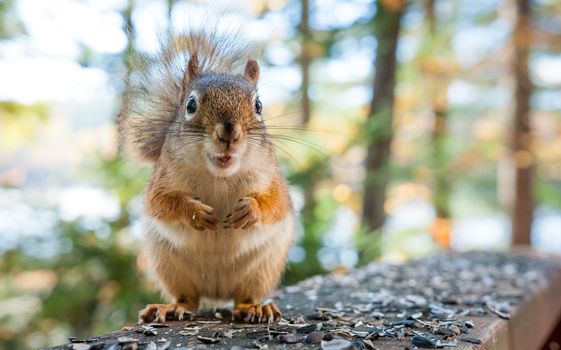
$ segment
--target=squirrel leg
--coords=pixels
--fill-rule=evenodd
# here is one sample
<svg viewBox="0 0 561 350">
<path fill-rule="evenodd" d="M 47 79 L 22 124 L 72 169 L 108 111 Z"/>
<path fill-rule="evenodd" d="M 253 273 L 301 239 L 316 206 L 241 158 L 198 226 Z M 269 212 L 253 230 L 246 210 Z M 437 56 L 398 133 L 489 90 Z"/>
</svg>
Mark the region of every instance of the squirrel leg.
<svg viewBox="0 0 561 350">
<path fill-rule="evenodd" d="M 171 304 L 148 304 L 144 309 L 139 312 L 139 323 L 161 322 L 165 322 L 168 320 L 180 321 L 184 320 L 191 319 L 193 313 L 197 312 L 199 301 L 199 297 L 192 297 L 188 298 L 181 296 L 177 301 L 177 303 Z"/>
<path fill-rule="evenodd" d="M 236 299 L 234 309 L 234 318 L 235 320 L 253 323 L 271 323 L 279 321 L 281 318 L 281 314 L 280 310 L 276 304 L 272 302 L 267 304 L 261 304 L 256 302 L 256 299 L 252 298 L 248 298 L 244 299 Z"/>
<path fill-rule="evenodd" d="M 215 214 L 213 208 L 203 203 L 199 200 L 183 192 L 170 192 L 165 181 L 165 174 L 160 170 L 154 174 L 147 188 L 145 200 L 145 204 L 148 214 L 154 218 L 165 221 L 178 222 L 192 227 L 199 231 L 210 230 L 215 232 L 218 228 L 219 219 Z"/>
</svg>

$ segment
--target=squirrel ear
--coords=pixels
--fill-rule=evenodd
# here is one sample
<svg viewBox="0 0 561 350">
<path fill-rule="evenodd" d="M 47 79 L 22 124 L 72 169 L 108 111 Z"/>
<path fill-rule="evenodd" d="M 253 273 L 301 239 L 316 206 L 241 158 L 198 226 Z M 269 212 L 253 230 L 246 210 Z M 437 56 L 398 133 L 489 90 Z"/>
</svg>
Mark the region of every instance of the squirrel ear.
<svg viewBox="0 0 561 350">
<path fill-rule="evenodd" d="M 199 62 L 198 57 L 196 53 L 193 53 L 190 58 L 188 62 L 188 64 L 187 71 L 189 80 L 192 80 L 198 76 L 200 72 Z"/>
<path fill-rule="evenodd" d="M 244 72 L 245 77 L 249 79 L 254 85 L 256 85 L 259 77 L 260 69 L 258 64 L 255 60 L 251 59 L 249 59 L 246 64 Z"/>
</svg>

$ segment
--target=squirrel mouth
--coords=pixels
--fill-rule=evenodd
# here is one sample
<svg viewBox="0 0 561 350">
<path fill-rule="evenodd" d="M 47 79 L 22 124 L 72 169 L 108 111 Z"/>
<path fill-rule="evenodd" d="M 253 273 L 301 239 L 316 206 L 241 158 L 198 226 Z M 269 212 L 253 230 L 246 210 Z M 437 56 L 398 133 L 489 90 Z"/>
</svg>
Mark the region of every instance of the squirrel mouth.
<svg viewBox="0 0 561 350">
<path fill-rule="evenodd" d="M 210 158 L 217 167 L 224 169 L 228 168 L 234 164 L 235 160 L 235 158 L 229 154 L 224 154 L 226 155 L 221 155 L 209 156 Z"/>
</svg>

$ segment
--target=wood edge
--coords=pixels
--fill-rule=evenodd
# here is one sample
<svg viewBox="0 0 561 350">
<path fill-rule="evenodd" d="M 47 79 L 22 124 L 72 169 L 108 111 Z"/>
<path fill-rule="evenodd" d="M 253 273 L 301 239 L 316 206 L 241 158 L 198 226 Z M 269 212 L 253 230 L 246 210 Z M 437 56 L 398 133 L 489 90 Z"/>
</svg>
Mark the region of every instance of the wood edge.
<svg viewBox="0 0 561 350">
<path fill-rule="evenodd" d="M 548 283 L 544 283 L 538 286 L 536 290 L 517 307 L 508 325 L 509 335 L 509 341 L 513 350 L 522 350 L 541 349 L 558 323 L 561 315 L 561 270 L 558 270 Z"/>
</svg>

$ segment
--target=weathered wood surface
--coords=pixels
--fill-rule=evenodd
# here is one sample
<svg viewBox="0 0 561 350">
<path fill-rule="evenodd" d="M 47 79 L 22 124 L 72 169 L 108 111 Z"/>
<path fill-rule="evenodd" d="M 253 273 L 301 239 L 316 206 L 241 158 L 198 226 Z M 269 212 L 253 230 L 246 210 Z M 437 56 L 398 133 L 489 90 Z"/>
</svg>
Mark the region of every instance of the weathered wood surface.
<svg viewBox="0 0 561 350">
<path fill-rule="evenodd" d="M 329 348 L 350 348 L 403 349 L 414 348 L 420 338 L 412 339 L 417 334 L 439 339 L 448 349 L 455 345 L 457 349 L 508 349 L 523 350 L 540 349 L 560 320 L 561 310 L 561 258 L 528 252 L 515 252 L 510 254 L 492 253 L 442 254 L 401 265 L 375 263 L 345 275 L 318 276 L 281 290 L 273 297 L 284 312 L 284 320 L 274 325 L 256 325 L 231 322 L 228 311 L 204 310 L 193 321 L 169 322 L 165 328 L 132 326 L 125 330 L 93 338 L 88 342 L 69 343 L 56 349 L 159 349 L 194 348 L 223 349 L 260 348 L 278 349 Z M 281 344 L 279 334 L 294 334 L 300 341 L 295 344 Z M 319 333 L 310 334 L 305 325 L 321 328 Z M 306 344 L 306 337 L 315 338 L 316 344 Z M 480 341 L 480 346 L 467 340 Z M 204 344 L 211 341 L 218 343 Z"/>
</svg>

